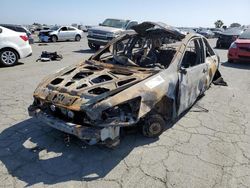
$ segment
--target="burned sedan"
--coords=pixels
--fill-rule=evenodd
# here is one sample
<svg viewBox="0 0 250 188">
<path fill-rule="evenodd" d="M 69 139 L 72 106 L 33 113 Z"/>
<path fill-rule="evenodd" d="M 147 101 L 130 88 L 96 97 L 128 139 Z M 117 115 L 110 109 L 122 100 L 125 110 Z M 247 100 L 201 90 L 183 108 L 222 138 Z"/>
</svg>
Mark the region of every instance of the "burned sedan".
<svg viewBox="0 0 250 188">
<path fill-rule="evenodd" d="M 50 126 L 69 134 L 74 135 L 90 144 L 102 143 L 113 146 L 119 143 L 119 135 L 122 128 L 133 126 L 142 126 L 142 131 L 145 136 L 150 137 L 157 137 L 163 132 L 166 125 L 180 116 L 183 112 L 191 107 L 200 95 L 202 95 L 209 87 L 218 68 L 218 63 L 219 59 L 209 45 L 207 39 L 200 35 L 191 33 L 186 36 L 182 34 L 176 29 L 162 23 L 144 22 L 134 27 L 135 32 L 121 36 L 113 40 L 89 59 L 77 65 L 66 68 L 44 79 L 37 88 L 34 93 L 34 102 L 29 108 L 29 114 L 39 119 Z"/>
</svg>

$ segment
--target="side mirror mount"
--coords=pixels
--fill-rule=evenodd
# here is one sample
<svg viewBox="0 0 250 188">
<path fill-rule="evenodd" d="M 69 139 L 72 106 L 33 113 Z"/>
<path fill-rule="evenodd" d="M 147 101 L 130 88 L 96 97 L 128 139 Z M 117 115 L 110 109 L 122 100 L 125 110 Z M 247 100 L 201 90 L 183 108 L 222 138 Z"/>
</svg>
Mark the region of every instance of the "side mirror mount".
<svg viewBox="0 0 250 188">
<path fill-rule="evenodd" d="M 187 72 L 186 68 L 182 67 L 180 67 L 179 72 L 182 74 L 186 74 Z"/>
<path fill-rule="evenodd" d="M 102 26 L 102 23 L 99 23 L 99 26 Z"/>
</svg>

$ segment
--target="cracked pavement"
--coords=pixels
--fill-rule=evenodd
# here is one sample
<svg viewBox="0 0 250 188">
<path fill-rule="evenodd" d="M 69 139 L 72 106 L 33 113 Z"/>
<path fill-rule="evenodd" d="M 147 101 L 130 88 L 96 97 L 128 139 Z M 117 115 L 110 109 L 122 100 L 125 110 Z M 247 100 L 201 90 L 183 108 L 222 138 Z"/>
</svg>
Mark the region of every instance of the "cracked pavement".
<svg viewBox="0 0 250 188">
<path fill-rule="evenodd" d="M 22 187 L 26 186 L 43 187 L 163 187 L 211 187 L 215 188 L 224 187 L 230 188 L 241 187 L 250 187 L 250 76 L 250 63 L 230 64 L 226 62 L 226 50 L 216 50 L 222 59 L 220 69 L 224 79 L 228 83 L 228 87 L 212 85 L 202 98 L 171 128 L 167 130 L 156 140 L 143 137 L 139 132 L 125 135 L 118 147 L 112 150 L 101 146 L 87 146 L 78 139 L 71 137 L 69 143 L 63 133 L 49 127 L 34 119 L 28 117 L 27 110 L 28 105 L 32 103 L 32 93 L 43 77 L 65 66 L 79 62 L 83 58 L 87 58 L 93 53 L 88 49 L 86 39 L 79 42 L 61 42 L 44 46 L 33 45 L 33 56 L 20 60 L 21 64 L 17 66 L 8 68 L 0 68 L 0 187 Z M 63 60 L 59 62 L 35 62 L 42 50 L 56 51 L 64 56 Z M 216 40 L 210 40 L 213 47 Z"/>
</svg>

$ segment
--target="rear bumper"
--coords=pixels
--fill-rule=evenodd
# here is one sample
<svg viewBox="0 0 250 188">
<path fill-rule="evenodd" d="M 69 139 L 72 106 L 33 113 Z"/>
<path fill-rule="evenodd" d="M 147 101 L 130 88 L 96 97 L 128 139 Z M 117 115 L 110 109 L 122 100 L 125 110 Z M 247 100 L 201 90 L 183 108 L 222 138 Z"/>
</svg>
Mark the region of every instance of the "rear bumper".
<svg viewBox="0 0 250 188">
<path fill-rule="evenodd" d="M 120 127 L 108 127 L 102 128 L 104 127 L 88 126 L 80 125 L 64 121 L 51 115 L 44 112 L 38 108 L 33 105 L 32 105 L 28 107 L 29 116 L 34 117 L 38 119 L 51 127 L 55 128 L 56 129 L 69 134 L 74 135 L 80 139 L 86 141 L 90 144 L 96 144 L 96 143 L 105 141 L 107 139 L 115 140 L 119 135 Z"/>
<path fill-rule="evenodd" d="M 228 59 L 230 60 L 237 61 L 250 62 L 250 50 L 249 52 L 240 50 L 238 48 L 236 49 L 229 49 L 228 54 Z"/>
<path fill-rule="evenodd" d="M 42 35 L 40 35 L 39 38 L 40 42 L 49 42 L 50 40 L 50 36 Z"/>
</svg>

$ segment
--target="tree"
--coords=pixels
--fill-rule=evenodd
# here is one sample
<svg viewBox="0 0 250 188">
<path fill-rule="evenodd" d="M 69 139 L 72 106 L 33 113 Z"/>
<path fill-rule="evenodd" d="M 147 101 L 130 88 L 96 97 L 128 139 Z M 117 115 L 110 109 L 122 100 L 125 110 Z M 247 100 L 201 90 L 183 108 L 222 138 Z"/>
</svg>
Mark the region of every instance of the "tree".
<svg viewBox="0 0 250 188">
<path fill-rule="evenodd" d="M 214 23 L 216 28 L 221 28 L 224 24 L 222 20 L 218 20 Z"/>
<path fill-rule="evenodd" d="M 242 25 L 238 23 L 233 23 L 229 26 L 232 27 L 240 27 Z"/>
</svg>

